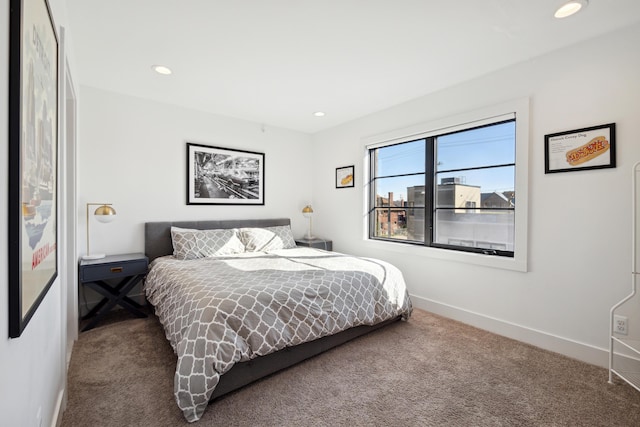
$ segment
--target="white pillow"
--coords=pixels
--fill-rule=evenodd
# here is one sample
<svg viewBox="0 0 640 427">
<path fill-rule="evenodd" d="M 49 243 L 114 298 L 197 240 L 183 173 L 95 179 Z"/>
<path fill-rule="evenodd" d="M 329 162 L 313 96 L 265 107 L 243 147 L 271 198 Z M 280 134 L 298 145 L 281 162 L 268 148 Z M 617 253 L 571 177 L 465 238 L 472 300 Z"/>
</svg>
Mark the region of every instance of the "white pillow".
<svg viewBox="0 0 640 427">
<path fill-rule="evenodd" d="M 207 257 L 243 253 L 245 250 L 243 243 L 238 239 L 238 229 L 222 229 L 202 230 L 186 229 L 175 227 L 171 227 L 171 234 L 175 258 L 182 260 L 189 260 Z"/>
<path fill-rule="evenodd" d="M 278 226 L 259 228 L 240 228 L 238 231 L 239 238 L 244 245 L 246 252 L 253 252 L 295 248 L 296 244 L 290 226 Z"/>
</svg>

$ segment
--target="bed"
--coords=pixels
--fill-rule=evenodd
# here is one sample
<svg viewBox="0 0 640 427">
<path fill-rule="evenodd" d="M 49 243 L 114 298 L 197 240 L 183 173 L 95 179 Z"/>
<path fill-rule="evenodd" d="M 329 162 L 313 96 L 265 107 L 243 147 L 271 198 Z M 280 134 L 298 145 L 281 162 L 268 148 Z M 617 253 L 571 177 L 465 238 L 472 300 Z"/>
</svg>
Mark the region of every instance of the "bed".
<svg viewBox="0 0 640 427">
<path fill-rule="evenodd" d="M 361 258 L 305 247 L 295 247 L 288 218 L 250 220 L 151 222 L 145 224 L 145 251 L 151 264 L 145 283 L 145 295 L 152 305 L 178 358 L 174 380 L 175 400 L 189 422 L 200 420 L 209 402 L 259 379 L 376 329 L 410 316 L 412 307 L 401 273 L 396 267 L 379 260 Z"/>
</svg>

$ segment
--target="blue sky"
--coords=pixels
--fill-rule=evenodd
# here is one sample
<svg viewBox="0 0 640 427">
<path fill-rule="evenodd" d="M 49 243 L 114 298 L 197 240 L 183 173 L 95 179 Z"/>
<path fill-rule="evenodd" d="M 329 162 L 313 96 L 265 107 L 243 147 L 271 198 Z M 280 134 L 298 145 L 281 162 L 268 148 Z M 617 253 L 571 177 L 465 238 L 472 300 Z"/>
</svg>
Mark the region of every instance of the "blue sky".
<svg viewBox="0 0 640 427">
<path fill-rule="evenodd" d="M 515 121 L 451 134 L 438 137 L 437 153 L 438 171 L 443 171 L 491 165 L 515 163 Z M 409 143 L 401 144 L 380 149 L 378 157 L 379 163 L 378 176 L 386 176 L 410 173 L 421 173 L 425 171 L 424 160 L 425 140 L 420 140 Z M 438 174 L 438 182 L 444 177 L 459 177 L 468 185 L 480 185 L 482 193 L 512 191 L 514 188 L 514 167 L 503 167 L 501 168 L 446 172 Z M 406 201 L 406 187 L 424 184 L 424 174 L 414 176 L 382 179 L 377 182 L 379 195 L 386 196 L 390 191 L 394 192 L 394 199 L 399 200 L 401 195 Z"/>
</svg>

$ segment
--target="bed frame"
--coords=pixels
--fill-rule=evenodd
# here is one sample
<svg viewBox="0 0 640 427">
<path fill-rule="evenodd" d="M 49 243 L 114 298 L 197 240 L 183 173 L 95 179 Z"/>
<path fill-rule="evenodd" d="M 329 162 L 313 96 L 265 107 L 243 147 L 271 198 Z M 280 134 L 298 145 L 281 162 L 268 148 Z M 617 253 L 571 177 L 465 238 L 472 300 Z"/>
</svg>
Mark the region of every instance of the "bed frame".
<svg viewBox="0 0 640 427">
<path fill-rule="evenodd" d="M 286 348 L 271 354 L 258 357 L 252 360 L 235 364 L 228 372 L 221 376 L 219 382 L 210 400 L 219 398 L 250 383 L 305 360 L 355 338 L 399 320 L 399 317 L 373 326 L 360 326 L 329 336 L 295 346 Z M 290 225 L 290 221 L 287 217 L 273 219 L 223 220 L 192 221 L 154 222 L 145 223 L 145 252 L 151 263 L 157 257 L 173 254 L 170 230 L 172 226 L 184 228 L 203 229 L 223 229 L 247 227 L 261 227 Z"/>
</svg>

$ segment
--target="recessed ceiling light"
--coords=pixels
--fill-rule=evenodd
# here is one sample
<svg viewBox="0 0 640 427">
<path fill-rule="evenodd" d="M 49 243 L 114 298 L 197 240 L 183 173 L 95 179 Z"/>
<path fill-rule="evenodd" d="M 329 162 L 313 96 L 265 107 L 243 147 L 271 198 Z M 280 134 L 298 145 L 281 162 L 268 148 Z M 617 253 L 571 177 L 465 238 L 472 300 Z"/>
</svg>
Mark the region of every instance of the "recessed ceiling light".
<svg viewBox="0 0 640 427">
<path fill-rule="evenodd" d="M 167 75 L 168 75 L 172 74 L 172 70 L 165 66 L 161 65 L 153 65 L 152 68 L 155 71 L 160 74 Z"/>
<path fill-rule="evenodd" d="M 325 113 L 321 111 L 316 111 L 318 112 L 314 112 L 313 115 L 317 117 L 321 117 L 325 116 Z"/>
<path fill-rule="evenodd" d="M 554 15 L 555 18 L 565 18 L 573 15 L 578 12 L 584 7 L 588 6 L 588 0 L 575 0 L 567 2 L 557 9 Z"/>
</svg>

